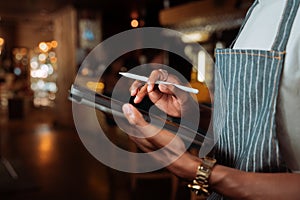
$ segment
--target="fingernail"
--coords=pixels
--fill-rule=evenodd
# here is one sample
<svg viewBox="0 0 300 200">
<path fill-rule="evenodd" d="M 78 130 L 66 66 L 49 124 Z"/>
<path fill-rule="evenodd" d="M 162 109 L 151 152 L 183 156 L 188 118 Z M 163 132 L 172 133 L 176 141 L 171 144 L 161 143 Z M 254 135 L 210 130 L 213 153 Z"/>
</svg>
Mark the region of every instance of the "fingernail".
<svg viewBox="0 0 300 200">
<path fill-rule="evenodd" d="M 134 96 L 136 92 L 135 88 L 134 90 L 133 88 L 130 92 L 132 97 L 133 96 Z"/>
<path fill-rule="evenodd" d="M 153 87 L 152 84 L 148 83 L 147 90 L 149 93 L 151 91 Z"/>
<path fill-rule="evenodd" d="M 123 107 L 124 113 L 126 114 L 130 114 L 131 113 L 131 109 L 129 105 L 125 104 Z"/>
<path fill-rule="evenodd" d="M 130 105 L 125 104 L 123 107 L 123 110 L 125 114 L 126 115 L 131 118 L 133 117 L 133 113 L 131 108 Z"/>
</svg>

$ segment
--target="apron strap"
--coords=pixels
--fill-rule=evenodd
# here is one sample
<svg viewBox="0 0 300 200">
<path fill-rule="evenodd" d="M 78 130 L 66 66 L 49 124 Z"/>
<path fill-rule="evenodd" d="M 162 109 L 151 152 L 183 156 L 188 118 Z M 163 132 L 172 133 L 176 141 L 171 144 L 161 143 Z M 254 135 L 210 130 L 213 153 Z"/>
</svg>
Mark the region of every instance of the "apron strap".
<svg viewBox="0 0 300 200">
<path fill-rule="evenodd" d="M 280 24 L 275 40 L 271 49 L 277 51 L 285 51 L 286 47 L 289 37 L 293 24 L 293 23 L 299 7 L 300 0 L 287 0 L 287 2 L 285 8 Z"/>
<path fill-rule="evenodd" d="M 230 48 L 232 49 L 237 39 L 241 33 L 246 23 L 255 7 L 259 2 L 257 1 L 259 0 L 255 0 L 255 1 L 248 10 L 247 15 L 246 13 L 245 19 L 244 19 L 242 24 L 237 35 L 229 47 Z"/>
</svg>

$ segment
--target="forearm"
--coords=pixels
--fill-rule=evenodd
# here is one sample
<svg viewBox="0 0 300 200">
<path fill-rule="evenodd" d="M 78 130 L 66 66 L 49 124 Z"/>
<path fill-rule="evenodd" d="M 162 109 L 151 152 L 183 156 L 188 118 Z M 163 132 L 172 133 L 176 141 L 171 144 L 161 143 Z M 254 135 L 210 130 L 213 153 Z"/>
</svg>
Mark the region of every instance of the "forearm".
<svg viewBox="0 0 300 200">
<path fill-rule="evenodd" d="M 255 173 L 245 172 L 238 170 L 218 165 L 216 165 L 213 170 L 209 180 L 211 188 L 215 191 L 219 193 L 232 199 L 254 199 L 256 200 L 261 199 L 265 200 L 270 199 L 274 199 L 278 200 L 283 199 L 299 199 L 300 193 L 300 174 L 284 173 Z"/>
</svg>

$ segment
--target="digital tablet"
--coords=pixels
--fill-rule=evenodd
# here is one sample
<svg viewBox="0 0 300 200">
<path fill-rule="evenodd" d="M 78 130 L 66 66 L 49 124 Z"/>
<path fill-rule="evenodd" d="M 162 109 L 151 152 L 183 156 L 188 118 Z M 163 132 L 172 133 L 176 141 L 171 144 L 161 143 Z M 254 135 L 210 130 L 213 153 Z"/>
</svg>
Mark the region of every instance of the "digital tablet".
<svg viewBox="0 0 300 200">
<path fill-rule="evenodd" d="M 125 103 L 120 101 L 104 95 L 96 92 L 86 87 L 81 86 L 73 84 L 69 91 L 69 100 L 75 103 L 85 105 L 114 116 L 125 118 L 124 113 L 123 115 L 122 107 Z M 154 115 L 153 113 L 150 113 L 146 110 L 139 108 L 137 108 L 141 113 L 146 121 L 151 122 L 154 126 L 156 122 L 160 122 L 157 124 L 164 124 L 163 128 L 175 133 L 180 129 L 180 137 L 188 142 L 201 147 L 205 139 L 206 142 L 210 142 L 209 138 L 205 137 L 206 132 L 199 127 L 197 131 L 193 130 L 186 125 L 180 124 L 180 119 L 170 117 L 164 118 L 158 115 Z"/>
</svg>

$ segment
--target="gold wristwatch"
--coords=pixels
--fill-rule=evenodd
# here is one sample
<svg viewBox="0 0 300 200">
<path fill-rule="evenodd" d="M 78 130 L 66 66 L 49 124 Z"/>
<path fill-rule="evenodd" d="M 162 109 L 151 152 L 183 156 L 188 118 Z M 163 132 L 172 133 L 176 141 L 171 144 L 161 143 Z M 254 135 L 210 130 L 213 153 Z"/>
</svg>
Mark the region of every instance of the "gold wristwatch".
<svg viewBox="0 0 300 200">
<path fill-rule="evenodd" d="M 206 157 L 202 159 L 202 161 L 198 167 L 195 179 L 193 181 L 190 185 L 189 183 L 188 186 L 191 190 L 192 191 L 196 193 L 196 195 L 203 195 L 208 196 L 210 195 L 208 179 L 209 179 L 212 169 L 214 166 L 216 162 L 216 159 Z"/>
</svg>

